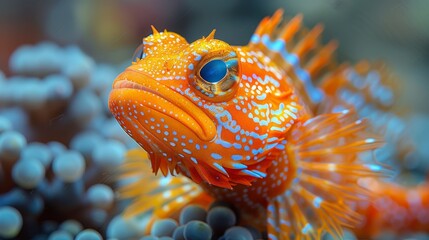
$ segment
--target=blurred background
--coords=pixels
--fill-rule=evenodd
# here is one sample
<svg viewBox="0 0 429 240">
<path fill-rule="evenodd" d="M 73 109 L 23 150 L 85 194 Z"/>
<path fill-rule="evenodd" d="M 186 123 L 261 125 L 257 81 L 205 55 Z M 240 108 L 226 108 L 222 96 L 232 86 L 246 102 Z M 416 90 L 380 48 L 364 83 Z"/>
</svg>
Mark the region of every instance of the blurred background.
<svg viewBox="0 0 429 240">
<path fill-rule="evenodd" d="M 413 143 L 414 150 L 396 158 L 404 158 L 395 169 L 401 173 L 398 182 L 413 185 L 423 181 L 429 170 L 429 0 L 273 0 L 267 1 L 245 0 L 92 0 L 42 0 L 38 1 L 16 0 L 1 0 L 0 5 L 0 213 L 0 238 L 21 238 L 38 235 L 40 239 L 63 234 L 66 230 L 74 236 L 83 233 L 89 236 L 128 238 L 142 236 L 142 227 L 136 222 L 129 223 L 117 216 L 124 206 L 115 201 L 114 193 L 113 170 L 122 163 L 124 152 L 135 145 L 115 122 L 107 108 L 107 101 L 110 85 L 117 73 L 130 63 L 134 50 L 151 31 L 150 25 L 154 25 L 160 31 L 165 29 L 181 34 L 190 42 L 209 34 L 213 28 L 217 28 L 216 37 L 233 45 L 246 45 L 261 18 L 272 14 L 277 8 L 283 8 L 287 18 L 299 13 L 304 13 L 304 24 L 309 28 L 320 22 L 325 26 L 323 42 L 335 39 L 340 43 L 337 55 L 339 60 L 354 63 L 362 59 L 386 62 L 398 80 L 398 92 L 395 108 L 400 120 L 399 126 L 404 128 Z M 7 225 L 6 216 L 16 217 L 15 225 Z M 70 160 L 81 163 L 78 167 L 61 164 Z M 29 169 L 28 165 L 40 170 L 35 176 Z M 3 206 L 11 206 L 19 211 L 7 209 Z M 33 162 L 32 157 L 38 155 L 38 162 Z M 96 233 L 84 228 L 96 229 Z M 76 208 L 83 213 L 76 214 Z M 19 172 L 23 178 L 13 172 Z"/>
</svg>

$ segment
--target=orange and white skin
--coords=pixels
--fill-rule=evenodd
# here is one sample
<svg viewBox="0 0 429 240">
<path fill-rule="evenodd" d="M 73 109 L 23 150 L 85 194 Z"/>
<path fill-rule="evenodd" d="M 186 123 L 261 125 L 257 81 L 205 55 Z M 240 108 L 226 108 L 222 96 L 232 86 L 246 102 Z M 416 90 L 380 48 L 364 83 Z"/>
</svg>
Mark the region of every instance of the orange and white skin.
<svg viewBox="0 0 429 240">
<path fill-rule="evenodd" d="M 267 230 L 270 239 L 318 239 L 323 233 L 328 232 L 335 236 L 341 236 L 341 227 L 354 227 L 362 220 L 358 213 L 348 205 L 368 198 L 369 191 L 358 184 L 359 179 L 366 177 L 377 178 L 386 175 L 386 171 L 371 159 L 361 160 L 360 153 L 373 150 L 383 145 L 382 139 L 368 130 L 368 122 L 357 118 L 352 109 L 334 113 L 326 113 L 315 116 L 313 109 L 324 99 L 323 89 L 318 88 L 311 83 L 331 61 L 331 55 L 337 45 L 333 42 L 321 47 L 316 40 L 322 29 L 319 25 L 306 34 L 300 34 L 301 15 L 279 27 L 282 13 L 278 11 L 273 17 L 264 19 L 258 27 L 248 46 L 232 46 L 214 37 L 214 32 L 190 44 L 178 34 L 166 31 L 160 33 L 153 27 L 153 34 L 143 39 L 135 62 L 115 79 L 109 101 L 109 108 L 122 127 L 144 150 L 133 150 L 128 155 L 129 162 L 124 166 L 123 178 L 138 177 L 137 181 L 124 187 L 121 192 L 124 197 L 136 198 L 134 202 L 126 211 L 125 215 L 133 215 L 153 210 L 157 217 L 166 216 L 190 202 L 209 203 L 214 199 L 226 201 L 234 205 L 240 212 L 242 221 Z M 160 171 L 164 176 L 150 174 L 149 166 L 155 174 Z"/>
</svg>

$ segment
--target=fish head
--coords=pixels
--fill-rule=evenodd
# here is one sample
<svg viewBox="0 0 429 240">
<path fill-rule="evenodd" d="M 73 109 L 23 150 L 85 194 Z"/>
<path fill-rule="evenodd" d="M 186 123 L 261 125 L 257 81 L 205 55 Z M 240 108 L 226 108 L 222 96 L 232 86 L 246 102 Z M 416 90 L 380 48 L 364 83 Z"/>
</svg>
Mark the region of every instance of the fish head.
<svg viewBox="0 0 429 240">
<path fill-rule="evenodd" d="M 300 106 L 293 88 L 285 78 L 285 74 L 267 57 L 260 52 L 243 47 L 234 47 L 223 41 L 214 38 L 214 31 L 207 36 L 190 44 L 181 36 L 172 32 L 159 32 L 154 29 L 154 33 L 143 39 L 143 43 L 137 51 L 139 55 L 131 65 L 115 79 L 109 100 L 109 108 L 124 130 L 141 146 L 149 153 L 154 173 L 161 169 L 163 174 L 181 172 L 197 182 L 203 181 L 217 186 L 230 188 L 234 184 L 248 184 L 255 179 L 265 177 L 265 171 L 269 164 L 268 158 L 275 156 L 276 148 L 284 139 L 287 131 L 299 114 Z"/>
</svg>

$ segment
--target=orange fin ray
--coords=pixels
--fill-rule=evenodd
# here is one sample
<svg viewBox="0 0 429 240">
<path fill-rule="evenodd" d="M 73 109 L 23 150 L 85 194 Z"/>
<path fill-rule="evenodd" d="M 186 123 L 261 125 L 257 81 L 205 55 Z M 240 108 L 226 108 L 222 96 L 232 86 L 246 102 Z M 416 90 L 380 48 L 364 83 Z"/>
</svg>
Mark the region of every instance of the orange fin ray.
<svg viewBox="0 0 429 240">
<path fill-rule="evenodd" d="M 307 140 L 299 146 L 301 149 L 305 149 L 311 146 L 313 146 L 317 144 L 322 144 L 328 141 L 336 139 L 339 137 L 342 137 L 361 132 L 363 130 L 365 130 L 366 125 L 365 121 L 367 121 L 364 119 L 362 120 L 358 120 L 337 129 L 333 129 L 331 132 L 316 136 Z"/>
<path fill-rule="evenodd" d="M 308 54 L 310 50 L 317 46 L 318 37 L 320 36 L 323 31 L 323 26 L 320 24 L 318 24 L 296 45 L 292 51 L 298 58 L 302 59 Z"/>
<path fill-rule="evenodd" d="M 338 146 L 323 148 L 308 150 L 299 152 L 299 156 L 303 158 L 310 157 L 318 157 L 322 155 L 343 154 L 344 154 L 348 152 L 356 152 L 361 151 L 372 150 L 380 147 L 384 144 L 383 140 L 372 138 L 367 138 L 354 142 Z"/>
<path fill-rule="evenodd" d="M 403 118 L 407 113 L 406 110 L 399 108 L 395 101 L 399 87 L 397 79 L 383 63 L 370 63 L 366 61 L 362 61 L 352 66 L 343 65 L 335 71 L 325 77 L 319 85 L 325 94 L 325 100 L 314 110 L 319 114 L 331 112 L 338 112 L 343 110 L 352 108 L 356 111 L 360 118 L 367 118 L 373 131 L 382 136 L 386 143 L 387 154 L 383 154 L 384 148 L 380 149 L 380 155 L 389 156 L 380 160 L 392 161 L 392 159 L 399 159 L 404 156 L 415 148 L 408 135 L 406 124 Z M 389 151 L 394 148 L 396 151 Z"/>
<path fill-rule="evenodd" d="M 383 144 L 378 137 L 368 131 L 369 125 L 367 121 L 357 120 L 355 113 L 351 111 L 344 111 L 340 113 L 324 114 L 311 119 L 304 123 L 296 125 L 291 131 L 286 149 L 290 162 L 294 163 L 296 174 L 292 176 L 289 187 L 285 191 L 269 202 L 267 218 L 269 235 L 273 239 L 320 239 L 324 233 L 330 233 L 333 237 L 341 238 L 343 231 L 343 227 L 354 227 L 362 221 L 362 216 L 351 206 L 355 203 L 369 198 L 372 194 L 369 190 L 360 185 L 358 181 L 364 177 L 380 178 L 391 176 L 391 172 L 378 164 L 371 158 L 363 158 L 365 152 L 370 152 L 378 148 Z"/>
<path fill-rule="evenodd" d="M 290 77 L 300 96 L 309 102 L 309 107 L 313 109 L 322 102 L 324 96 L 323 92 L 316 86 L 325 70 L 333 70 L 336 66 L 334 57 L 334 52 L 337 47 L 337 43 L 333 41 L 324 46 L 318 41 L 323 31 L 323 26 L 319 24 L 309 31 L 304 27 L 301 26 L 303 15 L 297 15 L 289 21 L 284 24 L 281 23 L 281 12 L 276 12 L 272 17 L 263 19 L 253 35 L 249 44 L 249 48 L 261 51 L 281 68 L 286 70 L 286 74 Z"/>
<path fill-rule="evenodd" d="M 320 49 L 320 51 L 313 56 L 308 62 L 306 66 L 305 67 L 312 78 L 313 79 L 314 79 L 321 75 L 322 70 L 330 64 L 332 63 L 331 60 L 336 49 L 337 49 L 338 45 L 337 41 L 333 40 L 330 41 L 330 42 Z"/>
<path fill-rule="evenodd" d="M 314 186 L 318 190 L 326 192 L 331 192 L 333 197 L 338 196 L 347 195 L 347 198 L 355 200 L 360 200 L 364 196 L 371 195 L 370 191 L 364 188 L 356 188 L 345 185 L 343 185 L 318 177 L 314 176 L 311 174 L 302 173 L 300 179 L 304 184 L 310 185 Z"/>
<path fill-rule="evenodd" d="M 288 22 L 286 26 L 283 29 L 279 36 L 280 36 L 280 39 L 282 39 L 286 42 L 290 41 L 292 38 L 298 31 L 300 29 L 303 18 L 303 16 L 302 14 L 298 14 Z"/>
<path fill-rule="evenodd" d="M 120 184 L 122 181 L 122 186 L 119 191 L 120 198 L 129 198 L 133 200 L 131 204 L 126 209 L 123 214 L 127 218 L 147 213 L 151 213 L 154 218 L 161 218 L 170 216 L 191 202 L 203 199 L 208 202 L 213 199 L 204 193 L 201 187 L 186 177 L 182 176 L 174 176 L 170 175 L 164 176 L 159 175 L 157 176 L 153 174 L 147 154 L 143 149 L 135 149 L 129 151 L 126 156 L 126 161 L 123 166 L 120 180 Z"/>
</svg>

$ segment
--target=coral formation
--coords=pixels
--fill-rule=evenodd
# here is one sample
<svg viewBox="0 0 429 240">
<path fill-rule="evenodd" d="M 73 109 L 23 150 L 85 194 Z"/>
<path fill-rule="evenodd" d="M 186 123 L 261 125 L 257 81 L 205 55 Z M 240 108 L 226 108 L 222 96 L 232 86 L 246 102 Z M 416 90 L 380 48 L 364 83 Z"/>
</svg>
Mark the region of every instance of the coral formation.
<svg viewBox="0 0 429 240">
<path fill-rule="evenodd" d="M 115 193 L 115 170 L 121 165 L 125 151 L 134 144 L 122 131 L 108 112 L 105 100 L 112 81 L 116 73 L 115 68 L 107 65 L 98 65 L 78 48 L 73 46 L 63 48 L 50 43 L 43 43 L 33 46 L 24 46 L 15 51 L 10 60 L 10 68 L 14 75 L 6 79 L 2 74 L 0 84 L 0 238 L 35 239 L 102 239 L 109 227 L 115 229 L 115 223 L 110 221 L 121 211 Z"/>
</svg>

